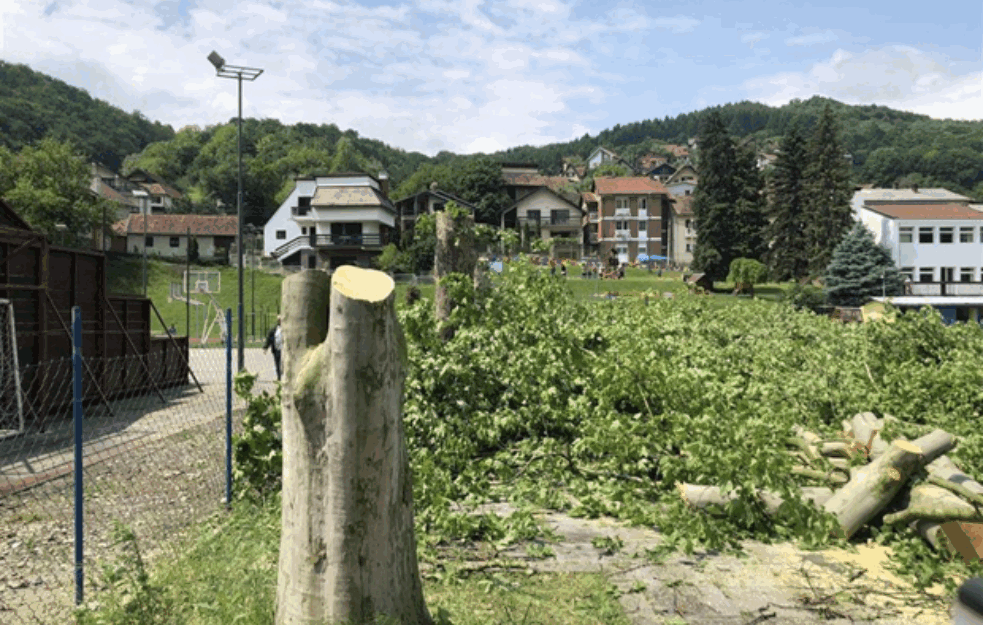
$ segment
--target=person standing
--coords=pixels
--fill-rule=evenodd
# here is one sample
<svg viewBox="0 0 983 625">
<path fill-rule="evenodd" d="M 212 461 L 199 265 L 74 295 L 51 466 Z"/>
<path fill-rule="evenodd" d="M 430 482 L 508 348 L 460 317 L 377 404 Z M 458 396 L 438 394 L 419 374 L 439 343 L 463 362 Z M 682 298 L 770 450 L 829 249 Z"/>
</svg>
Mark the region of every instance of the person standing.
<svg viewBox="0 0 983 625">
<path fill-rule="evenodd" d="M 269 332 L 263 348 L 264 352 L 269 348 L 272 352 L 276 371 L 277 381 L 281 380 L 282 371 L 281 366 L 282 338 L 281 321 L 279 316 L 275 325 Z"/>
</svg>

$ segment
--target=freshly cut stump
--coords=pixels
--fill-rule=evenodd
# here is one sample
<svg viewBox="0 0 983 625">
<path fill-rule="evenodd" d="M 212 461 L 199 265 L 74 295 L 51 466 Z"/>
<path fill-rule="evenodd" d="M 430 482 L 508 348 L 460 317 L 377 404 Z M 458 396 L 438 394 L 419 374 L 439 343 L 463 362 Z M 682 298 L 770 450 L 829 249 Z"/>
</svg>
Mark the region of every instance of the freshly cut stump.
<svg viewBox="0 0 983 625">
<path fill-rule="evenodd" d="M 320 270 L 307 270 L 287 278 L 283 285 L 284 382 L 283 391 L 283 480 L 282 531 L 278 576 L 276 625 L 339 623 L 357 624 L 395 621 L 407 625 L 429 625 L 432 621 L 423 599 L 413 526 L 412 489 L 401 414 L 406 347 L 394 312 L 394 281 L 384 273 L 344 265 L 330 278 Z"/>
</svg>

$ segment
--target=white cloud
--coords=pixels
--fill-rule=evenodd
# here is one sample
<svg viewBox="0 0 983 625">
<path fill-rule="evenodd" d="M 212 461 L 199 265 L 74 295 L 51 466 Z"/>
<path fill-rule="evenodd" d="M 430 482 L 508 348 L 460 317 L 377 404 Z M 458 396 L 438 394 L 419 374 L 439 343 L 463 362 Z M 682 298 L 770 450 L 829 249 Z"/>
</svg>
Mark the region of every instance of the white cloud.
<svg viewBox="0 0 983 625">
<path fill-rule="evenodd" d="M 751 98 L 773 105 L 785 104 L 794 98 L 806 99 L 818 94 L 852 104 L 879 104 L 941 118 L 970 119 L 983 119 L 983 72 L 953 73 L 947 59 L 910 46 L 886 46 L 855 53 L 838 50 L 826 61 L 813 64 L 807 71 L 778 73 L 749 80 L 742 85 Z"/>
<path fill-rule="evenodd" d="M 839 36 L 829 30 L 821 32 L 816 32 L 786 39 L 785 43 L 790 46 L 809 46 L 832 42 L 838 40 Z"/>
</svg>

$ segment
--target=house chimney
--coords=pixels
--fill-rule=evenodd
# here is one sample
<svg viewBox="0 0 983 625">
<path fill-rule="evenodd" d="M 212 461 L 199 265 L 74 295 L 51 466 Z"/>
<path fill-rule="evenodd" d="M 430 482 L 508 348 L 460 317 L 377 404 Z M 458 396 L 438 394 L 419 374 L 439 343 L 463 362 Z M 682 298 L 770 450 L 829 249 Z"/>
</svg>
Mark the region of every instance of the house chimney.
<svg viewBox="0 0 983 625">
<path fill-rule="evenodd" d="M 914 193 L 918 193 L 918 185 L 916 184 L 911 184 L 911 191 Z"/>
<path fill-rule="evenodd" d="M 381 171 L 378 177 L 380 184 L 382 195 L 388 198 L 389 193 L 389 181 L 387 172 Z"/>
</svg>

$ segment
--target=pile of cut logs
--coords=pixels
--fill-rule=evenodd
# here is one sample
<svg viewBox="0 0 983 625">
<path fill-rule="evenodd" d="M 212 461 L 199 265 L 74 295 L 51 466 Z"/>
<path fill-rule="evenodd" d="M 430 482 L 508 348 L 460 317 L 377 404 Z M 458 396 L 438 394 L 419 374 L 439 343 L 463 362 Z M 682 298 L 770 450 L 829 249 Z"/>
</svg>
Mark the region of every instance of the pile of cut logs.
<svg viewBox="0 0 983 625">
<path fill-rule="evenodd" d="M 979 542 L 983 532 L 983 486 L 964 473 L 945 454 L 955 448 L 957 441 L 953 435 L 938 429 L 913 441 L 901 437 L 889 443 L 880 436 L 885 424 L 894 417 L 877 418 L 873 413 L 861 413 L 842 423 L 844 431 L 836 438 L 826 439 L 797 426 L 787 441 L 791 455 L 800 462 L 792 469 L 795 474 L 825 485 L 802 487 L 802 497 L 830 513 L 838 520 L 843 536 L 849 538 L 881 514 L 884 525 L 908 524 L 935 548 L 956 550 L 968 560 L 980 557 L 983 547 Z M 685 501 L 693 508 L 711 510 L 736 498 L 736 493 L 722 493 L 718 487 L 678 483 L 677 488 Z M 777 513 L 784 500 L 774 493 L 759 489 L 758 496 L 768 515 Z"/>
</svg>

